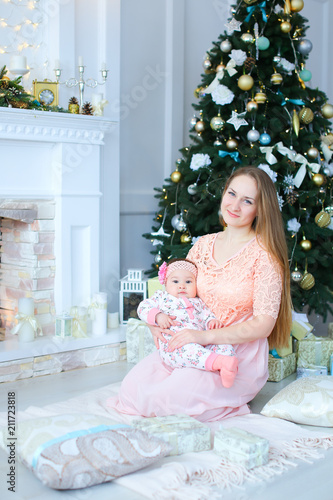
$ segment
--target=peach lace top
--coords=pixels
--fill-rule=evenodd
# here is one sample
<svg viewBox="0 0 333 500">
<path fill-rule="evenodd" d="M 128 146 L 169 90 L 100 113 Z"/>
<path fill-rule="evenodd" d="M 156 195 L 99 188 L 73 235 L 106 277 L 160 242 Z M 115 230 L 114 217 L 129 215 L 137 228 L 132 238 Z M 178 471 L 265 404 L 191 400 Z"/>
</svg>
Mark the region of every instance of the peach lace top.
<svg viewBox="0 0 333 500">
<path fill-rule="evenodd" d="M 280 305 L 282 286 L 282 280 L 277 266 L 271 259 L 267 251 L 263 249 L 255 238 L 251 240 L 238 252 L 220 266 L 213 257 L 213 250 L 215 241 L 219 233 L 203 236 L 197 241 L 189 252 L 187 258 L 195 263 L 198 267 L 197 290 L 198 295 L 218 318 L 223 322 L 225 326 L 247 320 L 251 317 L 265 314 L 277 318 Z"/>
</svg>

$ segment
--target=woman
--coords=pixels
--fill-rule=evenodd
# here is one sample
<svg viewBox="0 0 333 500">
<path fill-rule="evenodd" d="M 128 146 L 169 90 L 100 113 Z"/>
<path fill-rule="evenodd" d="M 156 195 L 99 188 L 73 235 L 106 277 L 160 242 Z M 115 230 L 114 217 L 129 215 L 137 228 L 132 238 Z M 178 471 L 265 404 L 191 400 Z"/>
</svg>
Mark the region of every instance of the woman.
<svg viewBox="0 0 333 500">
<path fill-rule="evenodd" d="M 169 343 L 169 351 L 193 342 L 203 345 L 212 344 L 233 344 L 239 362 L 238 373 L 231 388 L 221 387 L 218 373 L 185 368 L 171 368 L 163 364 L 157 352 L 146 357 L 132 369 L 123 381 L 118 398 L 109 404 L 122 413 L 146 416 L 160 416 L 181 413 L 185 413 L 204 422 L 249 413 L 248 402 L 252 400 L 265 384 L 268 377 L 268 339 L 271 346 L 278 347 L 287 344 L 291 327 L 291 309 L 289 271 L 287 249 L 281 215 L 273 182 L 265 172 L 255 167 L 244 167 L 236 170 L 227 181 L 222 198 L 220 211 L 226 229 L 222 232 L 199 238 L 186 257 L 198 266 L 197 286 L 198 295 L 223 323 L 223 328 L 203 332 L 187 329 L 177 332 Z M 151 327 L 153 335 L 164 342 L 161 332 L 172 333 L 157 327 Z"/>
</svg>

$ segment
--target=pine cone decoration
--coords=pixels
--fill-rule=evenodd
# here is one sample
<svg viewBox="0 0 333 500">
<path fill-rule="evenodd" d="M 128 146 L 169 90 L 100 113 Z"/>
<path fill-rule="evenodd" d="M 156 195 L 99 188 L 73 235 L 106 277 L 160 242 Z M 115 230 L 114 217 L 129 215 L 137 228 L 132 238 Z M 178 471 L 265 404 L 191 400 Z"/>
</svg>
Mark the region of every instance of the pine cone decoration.
<svg viewBox="0 0 333 500">
<path fill-rule="evenodd" d="M 93 115 L 93 108 L 91 104 L 92 103 L 87 102 L 83 104 L 82 110 L 82 114 L 87 115 Z"/>
<path fill-rule="evenodd" d="M 244 66 L 247 72 L 249 72 L 256 63 L 256 59 L 252 57 L 247 57 L 247 58 L 244 63 Z"/>
<path fill-rule="evenodd" d="M 77 98 L 75 97 L 71 97 L 69 101 L 69 104 L 73 104 L 78 105 L 79 103 Z"/>
<path fill-rule="evenodd" d="M 291 191 L 291 192 L 287 194 L 286 199 L 289 204 L 292 205 L 297 201 L 298 195 L 293 191 Z"/>
</svg>

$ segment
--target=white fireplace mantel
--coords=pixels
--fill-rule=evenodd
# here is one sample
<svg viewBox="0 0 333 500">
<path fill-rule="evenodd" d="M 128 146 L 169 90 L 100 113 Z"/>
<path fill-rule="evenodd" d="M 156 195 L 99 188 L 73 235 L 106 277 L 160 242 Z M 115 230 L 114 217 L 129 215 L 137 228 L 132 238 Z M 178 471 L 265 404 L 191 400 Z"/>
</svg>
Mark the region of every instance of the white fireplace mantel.
<svg viewBox="0 0 333 500">
<path fill-rule="evenodd" d="M 100 236 L 101 232 L 100 202 L 102 194 L 100 183 L 101 164 L 103 160 L 102 150 L 105 134 L 112 133 L 115 123 L 103 117 L 76 115 L 66 113 L 0 108 L 0 143 L 1 151 L 0 174 L 1 181 L 0 199 L 30 200 L 51 199 L 55 201 L 55 251 L 56 267 L 55 290 L 55 305 L 57 315 L 75 305 L 80 305 L 89 301 L 93 293 L 99 291 Z M 112 217 L 119 217 L 119 207 L 116 200 L 112 209 Z M 110 167 L 116 172 L 119 166 L 112 163 L 112 155 L 108 160 Z"/>
<path fill-rule="evenodd" d="M 111 130 L 114 123 L 103 117 L 56 112 L 50 112 L 9 108 L 0 108 L 0 139 L 9 139 L 49 142 L 78 143 L 83 144 L 87 142 L 100 145 L 104 144 L 104 135 Z"/>
</svg>

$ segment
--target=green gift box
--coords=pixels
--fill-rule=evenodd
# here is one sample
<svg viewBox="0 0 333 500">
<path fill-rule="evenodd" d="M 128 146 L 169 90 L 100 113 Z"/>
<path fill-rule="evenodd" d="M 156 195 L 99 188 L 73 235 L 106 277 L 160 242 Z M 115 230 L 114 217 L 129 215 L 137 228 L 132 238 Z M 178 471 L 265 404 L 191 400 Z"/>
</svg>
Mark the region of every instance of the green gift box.
<svg viewBox="0 0 333 500">
<path fill-rule="evenodd" d="M 298 342 L 297 363 L 297 367 L 311 368 L 313 366 L 325 366 L 328 370 L 330 367 L 330 357 L 333 352 L 333 339 L 326 337 L 318 337 L 310 333 L 307 337 L 303 339 Z"/>
<path fill-rule="evenodd" d="M 150 298 L 156 291 L 161 290 L 165 291 L 165 286 L 159 282 L 159 278 L 157 277 L 149 279 L 148 280 L 148 297 Z"/>
<path fill-rule="evenodd" d="M 131 425 L 139 429 L 155 436 L 171 444 L 172 448 L 170 455 L 178 455 L 190 452 L 197 452 L 211 450 L 211 431 L 209 427 L 190 416 L 183 414 L 169 415 L 171 416 L 154 417 L 131 421 Z"/>
<path fill-rule="evenodd" d="M 282 358 L 276 358 L 270 355 L 268 362 L 268 366 L 269 374 L 268 381 L 278 382 L 282 380 L 292 374 L 296 372 L 296 354 L 292 353 Z"/>
<path fill-rule="evenodd" d="M 266 464 L 268 461 L 269 447 L 269 442 L 268 440 L 238 428 L 229 428 L 216 431 L 214 438 L 214 452 L 223 458 L 243 466 L 248 469 Z"/>
</svg>

